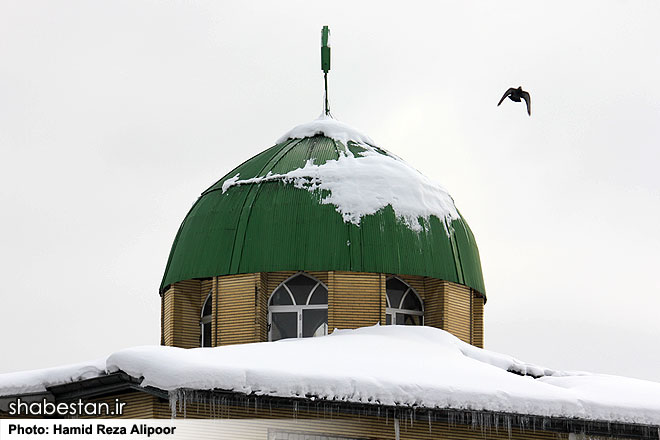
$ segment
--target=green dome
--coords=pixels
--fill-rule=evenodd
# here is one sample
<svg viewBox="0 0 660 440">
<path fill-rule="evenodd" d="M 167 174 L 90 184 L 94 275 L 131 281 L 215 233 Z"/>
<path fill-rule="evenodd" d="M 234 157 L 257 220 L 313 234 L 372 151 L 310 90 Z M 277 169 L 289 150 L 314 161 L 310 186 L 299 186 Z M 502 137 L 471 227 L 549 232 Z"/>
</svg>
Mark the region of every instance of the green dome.
<svg viewBox="0 0 660 440">
<path fill-rule="evenodd" d="M 428 180 L 417 182 L 415 174 L 397 176 L 398 167 L 405 166 L 404 172 L 420 174 L 395 156 L 377 147 L 366 137 L 334 135 L 315 129 L 295 133 L 295 128 L 276 145 L 243 163 L 202 193 L 182 223 L 172 246 L 161 286 L 161 291 L 171 284 L 183 280 L 235 274 L 292 270 L 320 271 L 333 270 L 419 275 L 442 279 L 469 286 L 481 293 L 485 292 L 478 249 L 472 232 L 445 192 L 446 200 L 434 200 L 442 192 L 428 193 Z M 376 163 L 384 163 L 382 181 L 362 174 L 361 168 L 349 169 L 354 165 Z M 419 202 L 432 207 L 417 213 L 416 200 L 402 200 L 401 191 L 424 190 Z M 434 214 L 447 207 L 446 215 Z M 386 197 L 379 197 L 381 185 Z M 361 200 L 369 207 L 366 211 Z"/>
</svg>

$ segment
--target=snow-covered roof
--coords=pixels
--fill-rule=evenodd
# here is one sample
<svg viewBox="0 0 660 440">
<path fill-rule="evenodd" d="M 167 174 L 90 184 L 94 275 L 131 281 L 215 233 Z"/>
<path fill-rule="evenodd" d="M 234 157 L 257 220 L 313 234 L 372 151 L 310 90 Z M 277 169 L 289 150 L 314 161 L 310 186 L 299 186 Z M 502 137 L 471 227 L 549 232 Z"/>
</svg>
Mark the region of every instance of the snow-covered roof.
<svg viewBox="0 0 660 440">
<path fill-rule="evenodd" d="M 65 367 L 0 375 L 0 396 L 45 391 L 47 387 L 121 370 L 136 378 L 143 378 L 141 385 L 174 392 L 181 389 L 234 391 L 240 393 L 287 397 L 313 396 L 324 399 L 371 404 L 410 406 L 444 409 L 493 411 L 520 414 L 654 425 L 660 425 L 660 383 L 609 375 L 553 370 L 525 363 L 509 356 L 477 348 L 461 341 L 445 331 L 429 327 L 393 326 L 376 326 L 352 330 L 337 330 L 329 336 L 209 348 L 185 349 L 160 346 L 141 346 L 113 353 L 102 363 L 77 364 Z"/>
</svg>

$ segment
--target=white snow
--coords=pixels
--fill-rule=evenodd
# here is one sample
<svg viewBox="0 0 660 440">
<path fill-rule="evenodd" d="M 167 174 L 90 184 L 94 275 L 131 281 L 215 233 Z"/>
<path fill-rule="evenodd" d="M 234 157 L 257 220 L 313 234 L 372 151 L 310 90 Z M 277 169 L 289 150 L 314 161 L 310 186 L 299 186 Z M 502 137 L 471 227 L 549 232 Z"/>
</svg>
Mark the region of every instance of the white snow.
<svg viewBox="0 0 660 440">
<path fill-rule="evenodd" d="M 51 368 L 35 370 L 22 371 L 4 374 L 0 374 L 0 396 L 18 394 L 45 392 L 47 387 L 68 383 L 100 376 L 106 372 L 106 360 L 103 358 L 92 361 L 65 365 Z"/>
<path fill-rule="evenodd" d="M 310 122 L 298 125 L 280 137 L 275 143 L 278 144 L 290 139 L 300 139 L 321 134 L 327 137 L 347 145 L 349 140 L 353 141 L 359 144 L 376 145 L 374 141 L 367 136 L 350 126 L 324 114 L 320 114 L 319 118 Z"/>
<path fill-rule="evenodd" d="M 277 181 L 292 185 L 296 188 L 312 191 L 319 190 L 326 191 L 328 195 L 321 198 L 321 204 L 332 204 L 341 215 L 344 221 L 359 225 L 362 218 L 375 213 L 389 205 L 393 208 L 396 216 L 411 229 L 418 232 L 424 229 L 420 219 L 428 221 L 432 215 L 442 220 L 449 232 L 451 220 L 460 218 L 452 198 L 442 186 L 432 181 L 401 159 L 382 150 L 378 151 L 371 140 L 345 124 L 332 119 L 320 119 L 298 126 L 283 136 L 281 140 L 311 136 L 321 133 L 345 144 L 350 140 L 359 143 L 364 151 L 355 155 L 349 150 L 342 151 L 339 158 L 316 166 L 311 160 L 302 167 L 283 174 L 273 174 L 269 172 L 266 176 L 241 179 L 238 174 L 224 181 L 222 185 L 223 193 L 238 185 Z"/>
<path fill-rule="evenodd" d="M 429 327 L 375 326 L 352 330 L 338 330 L 329 336 L 210 348 L 186 349 L 158 346 L 135 347 L 117 352 L 108 357 L 105 367 L 106 372 L 123 371 L 136 378 L 143 377 L 142 386 L 152 386 L 172 392 L 183 389 L 207 390 L 218 389 L 285 397 L 315 396 L 319 398 L 356 402 L 453 409 L 485 410 L 512 413 L 660 425 L 660 383 L 606 375 L 553 370 L 521 362 L 509 356 L 473 347 L 442 330 Z M 0 395 L 42 390 L 49 385 L 77 380 L 82 372 L 81 365 L 66 368 L 0 375 Z M 539 378 L 514 374 L 506 370 L 531 373 Z M 89 371 L 99 373 L 96 364 Z"/>
</svg>

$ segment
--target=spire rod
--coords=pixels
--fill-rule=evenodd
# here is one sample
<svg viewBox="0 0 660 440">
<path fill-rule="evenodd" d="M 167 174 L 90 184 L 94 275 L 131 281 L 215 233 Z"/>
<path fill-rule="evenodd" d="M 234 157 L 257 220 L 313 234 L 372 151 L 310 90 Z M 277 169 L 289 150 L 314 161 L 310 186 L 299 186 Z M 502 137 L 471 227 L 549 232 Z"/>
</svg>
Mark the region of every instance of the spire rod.
<svg viewBox="0 0 660 440">
<path fill-rule="evenodd" d="M 331 116 L 330 112 L 328 96 L 328 88 L 327 75 L 330 70 L 330 58 L 329 35 L 330 31 L 328 26 L 323 26 L 322 30 L 321 47 L 321 67 L 324 74 L 324 115 Z"/>
</svg>

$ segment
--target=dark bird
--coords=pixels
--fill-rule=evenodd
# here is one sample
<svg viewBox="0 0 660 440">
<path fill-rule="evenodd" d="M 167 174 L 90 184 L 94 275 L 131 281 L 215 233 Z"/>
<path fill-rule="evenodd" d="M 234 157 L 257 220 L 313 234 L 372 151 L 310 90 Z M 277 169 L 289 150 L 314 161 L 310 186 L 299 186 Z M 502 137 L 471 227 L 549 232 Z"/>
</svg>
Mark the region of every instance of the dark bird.
<svg viewBox="0 0 660 440">
<path fill-rule="evenodd" d="M 505 93 L 500 100 L 497 105 L 499 106 L 503 101 L 507 97 L 513 101 L 517 102 L 521 102 L 521 99 L 526 102 L 527 110 L 528 114 L 531 116 L 531 98 L 528 92 L 523 90 L 521 86 L 516 89 L 514 88 L 509 88 Z"/>
</svg>

